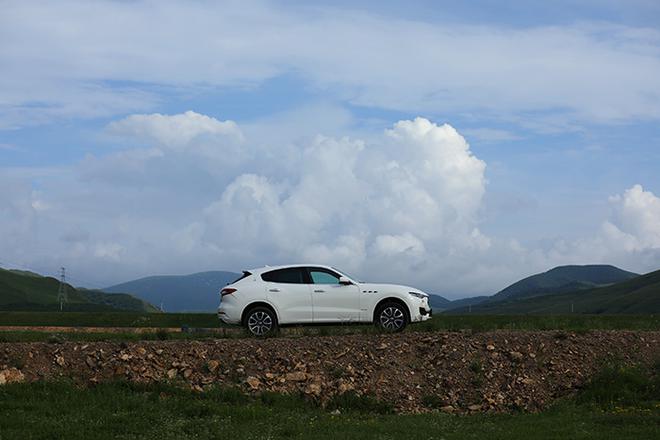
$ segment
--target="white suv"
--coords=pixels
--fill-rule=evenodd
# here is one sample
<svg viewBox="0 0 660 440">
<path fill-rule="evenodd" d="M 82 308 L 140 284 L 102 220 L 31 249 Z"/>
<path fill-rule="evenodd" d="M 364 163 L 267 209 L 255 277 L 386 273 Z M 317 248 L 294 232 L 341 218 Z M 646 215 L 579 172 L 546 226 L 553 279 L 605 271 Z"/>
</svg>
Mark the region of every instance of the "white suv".
<svg viewBox="0 0 660 440">
<path fill-rule="evenodd" d="M 221 302 L 218 311 L 219 318 L 226 323 L 244 325 L 250 333 L 259 337 L 277 331 L 278 325 L 287 324 L 372 322 L 386 331 L 402 331 L 408 323 L 425 321 L 431 317 L 432 311 L 428 302 L 428 295 L 418 289 L 398 285 L 361 283 L 332 267 L 320 265 L 291 265 L 287 266 L 267 267 L 245 271 L 239 279 L 221 289 Z"/>
</svg>

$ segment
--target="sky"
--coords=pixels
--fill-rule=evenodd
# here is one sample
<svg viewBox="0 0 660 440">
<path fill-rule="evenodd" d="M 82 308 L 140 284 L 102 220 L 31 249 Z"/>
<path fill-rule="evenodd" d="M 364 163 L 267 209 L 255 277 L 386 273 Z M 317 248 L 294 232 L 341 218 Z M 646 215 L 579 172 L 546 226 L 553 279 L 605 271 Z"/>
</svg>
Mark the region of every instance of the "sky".
<svg viewBox="0 0 660 440">
<path fill-rule="evenodd" d="M 63 265 L 75 285 L 99 288 L 144 276 L 218 270 L 238 271 L 258 266 L 305 262 L 330 264 L 366 280 L 408 284 L 452 299 L 494 293 L 520 278 L 564 264 L 610 264 L 642 274 L 660 268 L 660 3 L 650 0 L 606 1 L 330 1 L 4 1 L 0 18 L 0 264 L 55 276 Z"/>
</svg>

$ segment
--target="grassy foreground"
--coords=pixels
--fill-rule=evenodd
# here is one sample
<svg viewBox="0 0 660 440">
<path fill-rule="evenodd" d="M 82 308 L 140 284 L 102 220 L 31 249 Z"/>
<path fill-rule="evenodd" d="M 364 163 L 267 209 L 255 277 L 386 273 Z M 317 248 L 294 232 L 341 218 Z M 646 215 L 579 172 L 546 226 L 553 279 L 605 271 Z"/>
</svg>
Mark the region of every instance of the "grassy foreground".
<svg viewBox="0 0 660 440">
<path fill-rule="evenodd" d="M 123 383 L 102 384 L 90 389 L 83 389 L 67 383 L 12 384 L 0 387 L 0 440 L 31 439 L 161 439 L 251 439 L 306 438 L 323 439 L 472 439 L 635 439 L 660 438 L 660 388 L 656 371 L 653 377 L 648 371 L 612 367 L 606 370 L 575 398 L 561 402 L 541 414 L 474 415 L 458 416 L 435 412 L 421 415 L 394 415 L 388 406 L 366 398 L 346 398 L 331 402 L 328 408 L 322 409 L 296 396 L 265 394 L 260 397 L 247 397 L 234 389 L 216 389 L 201 394 L 165 385 L 139 385 Z M 340 414 L 331 414 L 330 409 L 340 409 Z"/>
</svg>

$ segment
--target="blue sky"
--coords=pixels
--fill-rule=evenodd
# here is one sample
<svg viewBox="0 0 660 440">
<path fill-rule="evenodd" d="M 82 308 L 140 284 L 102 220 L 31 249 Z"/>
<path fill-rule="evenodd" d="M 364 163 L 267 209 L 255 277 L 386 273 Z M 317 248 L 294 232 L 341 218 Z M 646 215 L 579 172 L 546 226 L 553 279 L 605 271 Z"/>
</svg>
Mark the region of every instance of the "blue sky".
<svg viewBox="0 0 660 440">
<path fill-rule="evenodd" d="M 0 185 L 0 265 L 25 267 L 51 274 L 65 264 L 81 284 L 100 287 L 144 275 L 220 269 L 238 271 L 250 266 L 308 260 L 334 264 L 367 278 L 410 283 L 451 297 L 494 292 L 517 278 L 561 264 L 611 263 L 640 273 L 660 268 L 660 46 L 660 6 L 654 1 L 464 2 L 174 2 L 9 2 L 0 18 Z"/>
</svg>

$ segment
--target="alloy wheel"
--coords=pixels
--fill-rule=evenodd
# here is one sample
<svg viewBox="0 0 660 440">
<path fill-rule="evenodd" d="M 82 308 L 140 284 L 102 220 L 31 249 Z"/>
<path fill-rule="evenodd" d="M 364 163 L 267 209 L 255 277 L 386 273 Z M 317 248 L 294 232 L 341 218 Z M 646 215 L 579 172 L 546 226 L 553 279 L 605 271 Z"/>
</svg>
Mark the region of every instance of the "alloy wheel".
<svg viewBox="0 0 660 440">
<path fill-rule="evenodd" d="M 264 311 L 258 310 L 251 314 L 248 319 L 247 326 L 251 333 L 257 336 L 262 336 L 266 334 L 272 330 L 273 326 L 273 320 L 271 316 Z"/>
<path fill-rule="evenodd" d="M 396 331 L 401 329 L 405 324 L 405 316 L 402 310 L 395 306 L 388 306 L 381 311 L 380 318 L 380 323 L 383 328 L 390 331 Z"/>
</svg>

